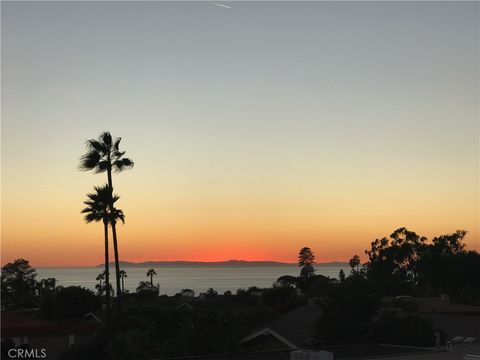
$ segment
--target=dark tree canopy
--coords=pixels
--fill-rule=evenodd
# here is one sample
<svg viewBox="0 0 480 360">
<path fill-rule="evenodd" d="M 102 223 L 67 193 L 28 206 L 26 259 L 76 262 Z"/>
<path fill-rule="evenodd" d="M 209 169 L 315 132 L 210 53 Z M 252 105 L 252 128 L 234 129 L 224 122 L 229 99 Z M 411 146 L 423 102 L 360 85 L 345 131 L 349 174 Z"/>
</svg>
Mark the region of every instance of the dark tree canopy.
<svg viewBox="0 0 480 360">
<path fill-rule="evenodd" d="M 194 297 L 195 295 L 195 294 L 194 290 L 188 289 L 182 289 L 180 293 L 182 297 Z"/>
<path fill-rule="evenodd" d="M 91 139 L 86 141 L 87 151 L 80 159 L 80 170 L 88 171 L 92 170 L 97 173 L 101 173 L 106 171 L 113 170 L 119 172 L 133 167 L 134 163 L 131 159 L 123 157 L 125 152 L 120 151 L 119 145 L 122 138 L 113 139 L 109 132 L 104 132 L 96 139 Z"/>
<path fill-rule="evenodd" d="M 29 261 L 22 259 L 17 259 L 12 263 L 8 263 L 2 267 L 1 280 L 1 288 L 2 296 L 4 300 L 10 299 L 16 306 L 25 306 L 28 300 L 34 296 L 38 286 L 36 279 L 37 274 L 35 269 L 29 265 Z"/>
<path fill-rule="evenodd" d="M 298 255 L 298 264 L 300 268 L 301 266 L 300 278 L 305 279 L 309 278 L 314 275 L 315 271 L 314 266 L 313 268 L 315 257 L 312 250 L 308 247 L 303 247 L 300 251 Z"/>
<path fill-rule="evenodd" d="M 314 264 L 315 256 L 312 251 L 309 247 L 305 247 L 300 250 L 300 251 L 298 255 L 298 263 L 300 267 L 307 265 L 312 265 Z"/>
<path fill-rule="evenodd" d="M 41 309 L 44 314 L 50 317 L 63 318 L 83 318 L 85 314 L 100 309 L 100 301 L 91 290 L 78 286 L 63 287 L 65 288 L 60 287 L 56 292 L 50 294 L 41 301 Z"/>
<path fill-rule="evenodd" d="M 285 275 L 280 277 L 276 280 L 276 284 L 282 286 L 295 286 L 297 283 L 297 278 L 294 276 L 289 275 Z"/>
<path fill-rule="evenodd" d="M 390 295 L 396 295 L 400 293 L 421 294 L 425 296 L 437 296 L 443 293 L 449 294 L 453 298 L 459 297 L 462 291 L 470 294 L 466 298 L 475 299 L 469 302 L 480 304 L 480 297 L 468 289 L 480 287 L 480 255 L 474 251 L 466 251 L 464 240 L 467 232 L 463 230 L 458 230 L 450 234 L 434 237 L 430 243 L 426 238 L 404 228 L 398 228 L 388 238 L 376 239 L 371 244 L 371 248 L 365 251 L 369 259 L 363 266 L 367 278 L 375 282 L 383 294 Z"/>
<path fill-rule="evenodd" d="M 84 201 L 84 205 L 88 205 L 80 212 L 85 214 L 84 219 L 87 223 L 102 221 L 108 224 L 116 224 L 120 220 L 123 224 L 125 221 L 125 216 L 122 210 L 114 207 L 114 205 L 120 198 L 118 195 L 113 195 L 108 185 L 106 184 L 102 186 L 95 186 L 94 188 L 95 192 L 87 194 L 88 200 Z M 110 204 L 112 204 L 113 208 L 110 208 Z"/>
<path fill-rule="evenodd" d="M 359 266 L 361 262 L 360 257 L 358 255 L 354 255 L 349 261 L 349 265 L 352 269 L 352 271 L 358 271 Z"/>
</svg>

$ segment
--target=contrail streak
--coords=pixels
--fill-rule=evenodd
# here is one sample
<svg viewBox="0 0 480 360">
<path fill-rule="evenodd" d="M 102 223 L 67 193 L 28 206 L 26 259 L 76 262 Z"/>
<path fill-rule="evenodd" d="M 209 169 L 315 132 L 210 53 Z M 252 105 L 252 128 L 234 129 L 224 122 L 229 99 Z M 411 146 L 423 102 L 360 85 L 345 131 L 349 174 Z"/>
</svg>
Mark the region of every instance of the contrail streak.
<svg viewBox="0 0 480 360">
<path fill-rule="evenodd" d="M 231 9 L 231 6 L 223 5 L 225 4 L 214 3 L 214 5 L 221 7 L 222 7 L 226 8 Z"/>
</svg>

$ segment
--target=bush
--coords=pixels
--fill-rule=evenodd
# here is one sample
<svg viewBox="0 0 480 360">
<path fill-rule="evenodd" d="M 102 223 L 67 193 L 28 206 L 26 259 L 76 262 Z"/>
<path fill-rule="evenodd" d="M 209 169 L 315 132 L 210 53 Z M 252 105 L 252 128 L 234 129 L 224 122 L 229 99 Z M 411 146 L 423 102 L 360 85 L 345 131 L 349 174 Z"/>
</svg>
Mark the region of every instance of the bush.
<svg viewBox="0 0 480 360">
<path fill-rule="evenodd" d="M 297 292 L 295 288 L 287 286 L 279 286 L 264 290 L 261 297 L 261 301 L 263 305 L 275 308 L 282 312 L 285 312 L 291 310 L 296 307 L 299 303 L 297 296 Z"/>
<path fill-rule="evenodd" d="M 367 280 L 359 276 L 352 276 L 347 278 L 344 282 L 331 287 L 328 296 L 321 299 L 320 302 L 324 315 L 319 321 L 317 325 L 317 337 L 320 342 L 325 342 L 331 344 L 356 343 L 371 341 L 371 320 L 377 312 L 379 307 L 379 296 L 372 291 L 374 285 Z"/>
<path fill-rule="evenodd" d="M 100 309 L 101 301 L 92 291 L 82 287 L 76 286 L 69 286 L 71 287 L 59 288 L 54 292 L 47 293 L 40 299 L 40 309 L 45 316 L 59 318 L 81 318 L 86 314 Z"/>
<path fill-rule="evenodd" d="M 396 317 L 393 315 L 384 315 L 378 322 L 374 324 L 374 340 L 381 343 L 401 345 L 416 346 L 426 347 L 434 345 L 435 339 L 434 331 L 431 324 L 428 319 L 423 318 L 416 315 L 409 315 L 405 317 Z"/>
<path fill-rule="evenodd" d="M 478 306 L 480 305 L 480 289 L 471 286 L 470 283 L 467 283 L 460 292 L 457 299 L 456 300 L 461 303 L 469 305 Z"/>
<path fill-rule="evenodd" d="M 139 299 L 150 299 L 159 297 L 159 290 L 155 286 L 153 290 L 147 289 L 140 290 L 135 293 L 135 297 Z"/>
</svg>

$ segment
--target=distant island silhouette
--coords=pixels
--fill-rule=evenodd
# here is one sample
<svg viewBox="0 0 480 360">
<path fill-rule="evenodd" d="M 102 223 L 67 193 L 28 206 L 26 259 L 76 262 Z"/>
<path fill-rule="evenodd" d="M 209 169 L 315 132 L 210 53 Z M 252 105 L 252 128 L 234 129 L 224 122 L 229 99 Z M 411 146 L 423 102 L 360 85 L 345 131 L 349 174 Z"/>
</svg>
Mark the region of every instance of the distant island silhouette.
<svg viewBox="0 0 480 360">
<path fill-rule="evenodd" d="M 123 267 L 176 267 L 180 266 L 187 267 L 200 267 L 204 266 L 225 267 L 240 266 L 238 267 L 246 266 L 244 267 L 257 266 L 265 267 L 272 266 L 298 266 L 298 263 L 291 263 L 275 261 L 259 261 L 237 260 L 215 261 L 211 262 L 201 261 L 192 261 L 178 260 L 176 261 L 153 261 L 137 262 L 120 261 L 120 266 Z M 339 265 L 345 265 L 349 262 L 342 262 L 332 262 L 320 263 L 316 265 L 330 265 L 334 266 Z M 99 264 L 95 267 L 104 267 L 104 263 Z"/>
</svg>

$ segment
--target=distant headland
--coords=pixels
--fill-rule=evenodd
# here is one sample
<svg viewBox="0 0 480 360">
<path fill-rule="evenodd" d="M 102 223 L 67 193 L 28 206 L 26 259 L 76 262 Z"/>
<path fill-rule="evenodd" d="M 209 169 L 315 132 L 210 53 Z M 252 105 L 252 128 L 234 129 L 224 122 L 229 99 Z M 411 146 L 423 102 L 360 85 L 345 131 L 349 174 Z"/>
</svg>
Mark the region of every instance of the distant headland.
<svg viewBox="0 0 480 360">
<path fill-rule="evenodd" d="M 291 263 L 275 261 L 259 261 L 237 260 L 215 261 L 211 262 L 197 261 L 189 261 L 180 260 L 176 261 L 156 261 L 134 262 L 120 261 L 120 267 L 128 268 L 129 267 L 248 267 L 257 266 L 261 267 L 298 266 L 298 263 Z M 326 263 L 321 263 L 316 265 L 322 266 L 329 265 L 334 266 L 348 264 L 345 262 L 330 262 Z M 103 267 L 104 263 L 96 265 L 98 267 Z M 114 265 L 113 261 L 110 265 Z"/>
</svg>

